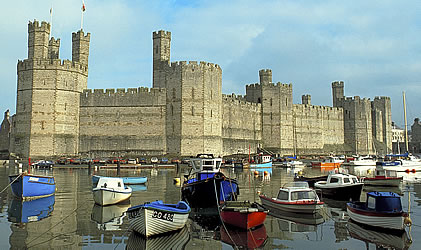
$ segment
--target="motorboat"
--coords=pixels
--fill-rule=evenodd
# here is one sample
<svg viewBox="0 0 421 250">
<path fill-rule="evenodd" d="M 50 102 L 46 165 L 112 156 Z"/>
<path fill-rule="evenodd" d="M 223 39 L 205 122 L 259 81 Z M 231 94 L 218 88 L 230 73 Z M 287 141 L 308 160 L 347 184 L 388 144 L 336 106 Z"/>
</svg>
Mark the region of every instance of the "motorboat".
<svg viewBox="0 0 421 250">
<path fill-rule="evenodd" d="M 248 163 L 243 166 L 245 168 L 272 168 L 272 164 L 273 164 L 271 155 L 261 153 L 253 157 L 253 161 Z"/>
<path fill-rule="evenodd" d="M 311 162 L 311 164 L 313 167 L 330 168 L 337 168 L 341 166 L 343 164 L 344 160 L 343 160 L 338 157 L 331 156 L 326 158 L 321 161 Z"/>
<path fill-rule="evenodd" d="M 362 182 L 366 185 L 385 186 L 393 186 L 397 187 L 401 185 L 403 178 L 402 176 L 398 177 L 397 172 L 396 170 L 390 170 L 384 169 L 378 166 L 376 169 L 375 176 L 373 177 L 366 177 L 362 178 Z"/>
<path fill-rule="evenodd" d="M 95 203 L 102 206 L 116 204 L 129 199 L 132 194 L 132 188 L 124 185 L 122 178 L 112 177 L 104 177 L 99 179 L 97 185 L 93 190 L 93 196 Z"/>
<path fill-rule="evenodd" d="M 348 165 L 355 166 L 376 166 L 376 161 L 373 157 L 369 156 L 360 156 L 355 159 L 350 161 L 348 164 Z"/>
<path fill-rule="evenodd" d="M 319 212 L 319 210 L 323 208 L 324 204 L 319 198 L 317 194 L 314 190 L 309 187 L 307 182 L 291 182 L 293 183 L 288 183 L 279 189 L 277 197 L 273 198 L 268 197 L 265 195 L 259 195 L 263 206 L 271 211 L 274 210 L 279 210 L 298 213 L 307 213 L 311 214 Z"/>
<path fill-rule="evenodd" d="M 322 181 L 326 181 L 328 177 L 328 175 L 319 176 L 309 177 L 308 177 L 301 175 L 296 174 L 294 178 L 294 181 L 303 181 L 308 183 L 309 187 L 314 188 L 314 186 L 315 182 Z"/>
<path fill-rule="evenodd" d="M 18 175 L 13 175 L 9 176 L 9 183 L 10 183 L 13 195 L 24 200 L 31 200 L 51 196 L 55 194 L 56 188 L 55 178 L 53 176 L 33 175 L 25 172 Z"/>
<path fill-rule="evenodd" d="M 152 202 L 149 202 L 139 205 L 131 207 L 127 210 L 129 221 L 129 228 L 147 237 L 165 233 L 181 229 L 185 226 L 191 209 L 189 205 L 185 201 L 180 201 L 176 204 L 168 204 L 160 200 Z"/>
<path fill-rule="evenodd" d="M 400 197 L 398 194 L 390 192 L 368 192 L 366 202 L 361 202 L 355 201 L 347 203 L 347 212 L 349 216 L 353 221 L 373 227 L 396 230 L 404 230 L 406 226 L 412 225 L 408 214 L 403 211 Z"/>
<path fill-rule="evenodd" d="M 145 176 L 140 176 L 136 177 L 119 177 L 123 179 L 123 183 L 127 185 L 133 185 L 144 184 L 147 182 L 148 178 Z M 103 176 L 93 175 L 92 178 L 92 182 L 93 186 L 96 186 L 100 178 L 115 178 L 113 177 L 107 177 Z"/>
<path fill-rule="evenodd" d="M 239 192 L 239 187 L 236 180 L 225 176 L 220 170 L 222 158 L 216 158 L 211 154 L 200 154 L 195 158 L 193 158 L 189 161 L 192 167 L 189 174 L 185 175 L 186 177 L 181 189 L 182 195 L 182 200 L 187 201 L 191 207 L 199 207 L 203 208 L 212 207 L 217 207 L 225 201 L 230 201 L 237 200 L 237 196 Z"/>
<path fill-rule="evenodd" d="M 244 229 L 248 230 L 249 229 L 254 228 L 263 224 L 269 211 L 256 202 L 252 203 L 249 201 L 225 201 L 221 206 L 220 213 L 221 219 L 224 223 Z"/>
<path fill-rule="evenodd" d="M 334 174 L 329 174 L 327 181 L 319 181 L 315 183 L 315 189 L 320 189 L 323 197 L 327 197 L 332 199 L 341 200 L 348 200 L 350 199 L 355 200 L 359 200 L 364 183 L 360 182 L 356 176 L 348 174 L 336 173 Z"/>
</svg>

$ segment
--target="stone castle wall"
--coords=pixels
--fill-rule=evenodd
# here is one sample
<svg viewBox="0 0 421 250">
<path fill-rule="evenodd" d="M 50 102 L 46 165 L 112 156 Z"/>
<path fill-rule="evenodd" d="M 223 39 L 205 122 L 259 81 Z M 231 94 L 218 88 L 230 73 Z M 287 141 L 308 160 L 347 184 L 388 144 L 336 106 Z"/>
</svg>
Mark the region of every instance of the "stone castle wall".
<svg viewBox="0 0 421 250">
<path fill-rule="evenodd" d="M 247 102 L 245 97 L 233 95 L 222 95 L 223 103 L 222 131 L 223 147 L 223 155 L 240 154 L 248 154 L 250 148 L 251 153 L 256 153 L 256 150 L 262 141 L 262 136 L 261 129 L 262 125 L 261 116 L 261 104 L 257 103 Z"/>
<path fill-rule="evenodd" d="M 165 128 L 166 104 L 166 89 L 130 88 L 128 89 L 105 89 L 97 89 L 84 91 L 80 99 L 81 106 L 80 117 L 80 154 L 88 156 L 101 156 L 144 155 L 158 155 L 165 154 L 166 143 Z"/>
</svg>

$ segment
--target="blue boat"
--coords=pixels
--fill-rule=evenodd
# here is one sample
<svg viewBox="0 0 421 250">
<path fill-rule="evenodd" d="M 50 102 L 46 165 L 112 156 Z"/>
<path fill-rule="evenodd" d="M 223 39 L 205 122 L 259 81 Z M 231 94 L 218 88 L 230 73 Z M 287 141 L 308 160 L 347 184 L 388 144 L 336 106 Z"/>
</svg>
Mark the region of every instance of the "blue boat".
<svg viewBox="0 0 421 250">
<path fill-rule="evenodd" d="M 191 207 L 198 208 L 215 208 L 225 201 L 236 201 L 239 193 L 239 187 L 237 181 L 226 176 L 219 170 L 222 162 L 222 158 L 214 158 L 212 154 L 201 154 L 190 160 L 192 167 L 191 171 L 184 182 L 181 190 L 182 192 L 182 199 L 188 202 Z"/>
<path fill-rule="evenodd" d="M 9 176 L 9 181 L 11 185 L 12 192 L 15 196 L 24 200 L 29 200 L 41 198 L 50 196 L 54 194 L 56 189 L 56 185 L 54 177 L 50 176 L 33 175 L 26 173 L 21 173 L 23 174 Z"/>
<path fill-rule="evenodd" d="M 24 201 L 20 199 L 11 199 L 8 209 L 8 221 L 15 223 L 26 223 L 31 222 L 38 221 L 47 217 L 51 215 L 54 209 L 55 199 L 55 195 L 42 198 L 28 201 Z"/>
<path fill-rule="evenodd" d="M 141 177 L 119 177 L 123 179 L 123 183 L 126 185 L 132 185 L 145 184 L 147 181 L 147 177 L 145 176 Z M 92 183 L 93 187 L 94 185 L 95 187 L 99 180 L 99 178 L 104 178 L 103 176 L 93 175 L 92 178 Z M 115 177 L 111 177 L 109 178 L 113 178 Z M 105 178 L 107 178 L 106 176 Z"/>
<path fill-rule="evenodd" d="M 253 162 L 252 162 L 245 166 L 247 167 L 248 166 L 250 168 L 272 168 L 272 156 L 270 155 L 265 155 L 261 153 L 258 155 L 253 157 Z"/>
</svg>

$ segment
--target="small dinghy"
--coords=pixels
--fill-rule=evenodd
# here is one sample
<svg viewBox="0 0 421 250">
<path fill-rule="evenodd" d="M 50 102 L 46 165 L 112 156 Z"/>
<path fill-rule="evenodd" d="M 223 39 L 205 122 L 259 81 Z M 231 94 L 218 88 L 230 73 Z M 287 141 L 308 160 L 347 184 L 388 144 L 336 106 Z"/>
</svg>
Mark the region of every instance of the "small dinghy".
<svg viewBox="0 0 421 250">
<path fill-rule="evenodd" d="M 191 208 L 186 202 L 180 201 L 176 204 L 166 204 L 161 200 L 160 200 L 131 207 L 127 210 L 129 221 L 129 228 L 147 237 L 148 237 L 173 231 L 178 230 L 184 227 L 188 218 Z"/>
<path fill-rule="evenodd" d="M 123 183 L 127 185 L 132 185 L 145 184 L 147 181 L 147 177 L 145 176 L 141 176 L 137 177 L 120 177 L 123 179 Z M 107 177 L 95 175 L 93 175 L 92 178 L 92 182 L 93 186 L 96 186 L 100 178 L 115 178 L 113 177 Z"/>
<path fill-rule="evenodd" d="M 95 203 L 103 206 L 108 205 L 116 204 L 126 200 L 130 198 L 132 193 L 132 188 L 125 186 L 123 182 L 122 178 L 104 177 L 106 178 L 100 178 L 96 186 L 93 190 L 93 195 Z"/>
<path fill-rule="evenodd" d="M 274 210 L 278 210 L 297 213 L 312 214 L 319 212 L 319 210 L 323 208 L 324 202 L 320 201 L 320 200 L 314 189 L 310 189 L 307 182 L 291 182 L 293 183 L 288 183 L 279 189 L 278 196 L 274 198 L 271 198 L 264 195 L 259 195 L 263 206 L 271 211 Z"/>
<path fill-rule="evenodd" d="M 54 195 L 56 189 L 56 185 L 54 177 L 52 176 L 34 175 L 26 173 L 21 173 L 23 174 L 9 176 L 9 180 L 11 187 L 13 195 L 24 200 L 31 200 L 50 196 Z"/>
<path fill-rule="evenodd" d="M 220 215 L 223 222 L 230 225 L 247 230 L 258 226 L 263 224 L 269 210 L 263 208 L 260 204 L 256 203 L 252 203 L 249 201 L 227 201 L 221 205 L 221 211 Z"/>
<path fill-rule="evenodd" d="M 406 226 L 410 225 L 411 221 L 407 213 L 403 212 L 400 197 L 398 194 L 390 192 L 371 192 L 367 193 L 367 200 L 364 202 L 351 202 L 347 203 L 347 212 L 349 216 L 353 221 L 370 226 L 388 229 L 399 230 L 404 230 Z"/>
</svg>

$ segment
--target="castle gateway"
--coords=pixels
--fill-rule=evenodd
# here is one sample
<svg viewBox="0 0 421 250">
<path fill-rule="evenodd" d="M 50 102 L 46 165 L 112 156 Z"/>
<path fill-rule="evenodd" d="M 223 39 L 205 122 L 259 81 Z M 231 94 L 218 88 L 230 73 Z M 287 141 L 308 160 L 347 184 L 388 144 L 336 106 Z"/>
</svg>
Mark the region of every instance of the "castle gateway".
<svg viewBox="0 0 421 250">
<path fill-rule="evenodd" d="M 16 114 L 9 118 L 6 114 L 3 124 L 11 124 L 8 132 L 1 131 L 0 144 L 11 152 L 23 158 L 51 157 L 81 155 L 94 157 L 122 155 L 169 155 L 187 156 L 199 153 L 212 153 L 220 156 L 241 153 L 256 152 L 258 147 L 283 155 L 316 155 L 332 153 L 361 154 L 384 153 L 391 150 L 391 103 L 389 97 L 377 97 L 372 101 L 358 97 L 344 97 L 344 82 L 332 82 L 333 107 L 311 105 L 311 95 L 302 95 L 302 104 L 293 104 L 292 85 L 272 82 L 272 71 L 268 69 L 259 70 L 260 82 L 246 85 L 246 96 L 222 94 L 222 70 L 219 65 L 206 62 L 170 62 L 171 42 L 171 32 L 159 31 L 153 33 L 153 85 L 150 89 L 145 87 L 122 89 L 87 89 L 90 34 L 85 34 L 82 30 L 72 34 L 72 60 L 60 60 L 59 55 L 60 39 L 50 38 L 50 23 L 34 21 L 28 23 L 28 58 L 18 62 L 17 69 L 18 78 Z"/>
</svg>

